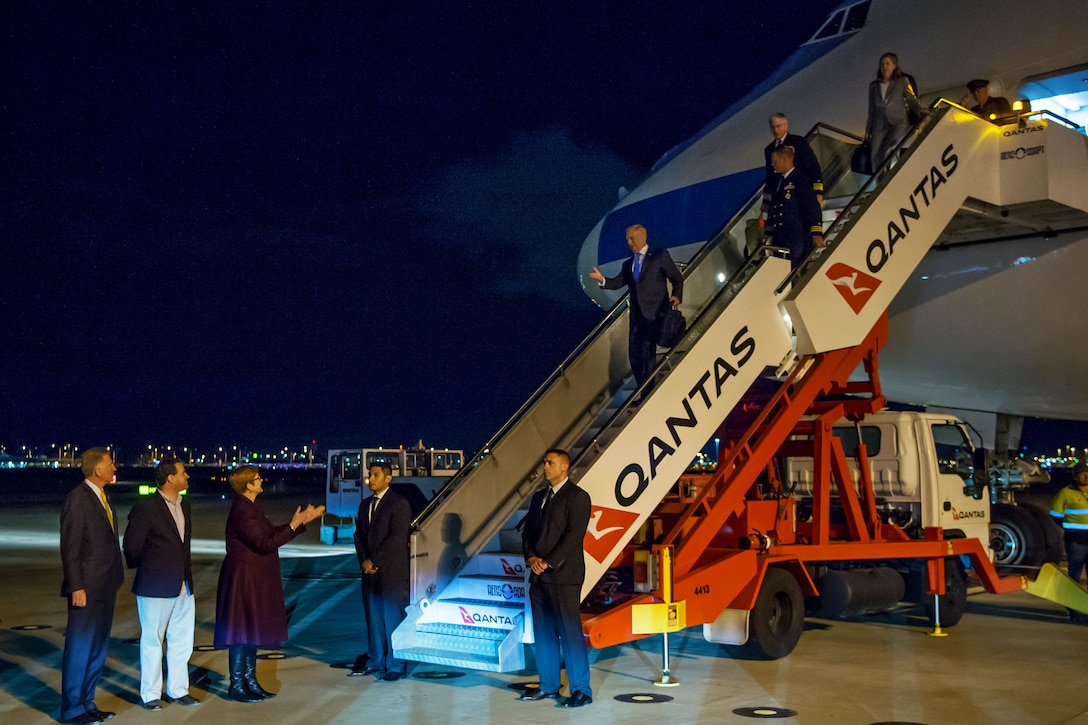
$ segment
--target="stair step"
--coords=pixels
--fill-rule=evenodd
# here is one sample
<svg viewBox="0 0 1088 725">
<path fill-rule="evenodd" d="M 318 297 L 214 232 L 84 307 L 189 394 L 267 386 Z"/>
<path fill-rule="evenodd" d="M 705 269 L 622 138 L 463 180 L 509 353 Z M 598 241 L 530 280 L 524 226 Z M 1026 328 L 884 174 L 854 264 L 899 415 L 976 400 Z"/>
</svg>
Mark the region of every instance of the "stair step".
<svg viewBox="0 0 1088 725">
<path fill-rule="evenodd" d="M 496 672 L 501 671 L 497 656 L 476 655 L 467 653 L 459 653 L 453 657 L 449 651 L 424 647 L 412 647 L 399 652 L 398 655 L 401 659 L 434 664 L 457 668 Z"/>
<path fill-rule="evenodd" d="M 405 649 L 409 651 L 420 648 L 424 648 L 439 652 L 445 652 L 447 656 L 461 657 L 468 656 L 498 659 L 498 650 L 502 640 L 461 636 L 417 632 L 413 646 Z"/>
<path fill-rule="evenodd" d="M 417 624 L 417 632 L 458 637 L 472 637 L 500 641 L 507 636 L 508 630 L 471 625 L 455 624 L 436 622 Z"/>
</svg>

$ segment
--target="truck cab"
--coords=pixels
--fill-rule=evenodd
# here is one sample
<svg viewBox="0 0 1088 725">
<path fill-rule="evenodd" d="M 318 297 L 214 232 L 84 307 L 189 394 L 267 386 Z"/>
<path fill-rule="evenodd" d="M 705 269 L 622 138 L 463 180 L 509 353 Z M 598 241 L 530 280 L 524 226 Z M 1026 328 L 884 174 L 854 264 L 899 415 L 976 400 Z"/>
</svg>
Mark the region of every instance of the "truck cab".
<svg viewBox="0 0 1088 725">
<path fill-rule="evenodd" d="M 882 410 L 857 424 L 844 420 L 834 426 L 834 434 L 842 444 L 850 463 L 852 477 L 857 477 L 856 453 L 859 441 L 865 444 L 879 513 L 885 522 L 898 525 L 912 537 L 921 538 L 925 527 L 942 527 L 946 538 L 976 538 L 988 546 L 990 513 L 989 497 L 977 482 L 976 469 L 977 452 L 962 421 L 946 414 Z M 787 458 L 784 481 L 799 501 L 799 518 L 804 521 L 806 504 L 810 506 L 813 483 L 813 458 Z"/>
</svg>

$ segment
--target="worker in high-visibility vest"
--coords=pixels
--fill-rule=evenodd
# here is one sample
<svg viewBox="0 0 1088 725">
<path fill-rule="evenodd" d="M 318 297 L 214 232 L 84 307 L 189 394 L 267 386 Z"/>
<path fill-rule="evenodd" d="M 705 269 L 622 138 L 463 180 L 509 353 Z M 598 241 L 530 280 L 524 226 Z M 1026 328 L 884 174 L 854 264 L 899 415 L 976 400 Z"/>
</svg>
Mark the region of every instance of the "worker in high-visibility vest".
<svg viewBox="0 0 1088 725">
<path fill-rule="evenodd" d="M 1069 576 L 1079 584 L 1088 556 L 1088 462 L 1077 462 L 1073 469 L 1074 480 L 1072 484 L 1060 490 L 1052 501 L 1050 514 L 1063 529 Z M 1073 610 L 1069 610 L 1070 621 L 1078 621 L 1079 615 Z"/>
</svg>

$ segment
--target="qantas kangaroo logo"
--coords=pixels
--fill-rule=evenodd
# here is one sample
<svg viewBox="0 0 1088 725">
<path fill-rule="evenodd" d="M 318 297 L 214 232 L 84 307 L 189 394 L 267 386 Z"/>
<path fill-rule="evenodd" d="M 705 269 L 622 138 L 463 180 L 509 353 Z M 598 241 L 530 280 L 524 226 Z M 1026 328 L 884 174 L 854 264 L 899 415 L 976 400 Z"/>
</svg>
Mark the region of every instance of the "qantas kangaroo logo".
<svg viewBox="0 0 1088 725">
<path fill-rule="evenodd" d="M 463 621 L 466 624 L 475 624 L 471 616 L 466 609 L 462 606 L 458 606 L 459 611 Z"/>
<path fill-rule="evenodd" d="M 858 314 L 872 296 L 881 283 L 879 279 L 843 263 L 834 263 L 826 274 L 830 280 L 854 312 Z"/>
<path fill-rule="evenodd" d="M 592 506 L 591 515 L 583 543 L 584 550 L 600 563 L 606 563 L 612 550 L 624 534 L 638 518 L 637 514 L 628 511 Z"/>
<path fill-rule="evenodd" d="M 521 568 L 520 566 L 516 567 L 512 565 L 504 558 L 500 557 L 501 566 L 505 576 L 521 576 L 523 572 L 517 570 Z"/>
</svg>

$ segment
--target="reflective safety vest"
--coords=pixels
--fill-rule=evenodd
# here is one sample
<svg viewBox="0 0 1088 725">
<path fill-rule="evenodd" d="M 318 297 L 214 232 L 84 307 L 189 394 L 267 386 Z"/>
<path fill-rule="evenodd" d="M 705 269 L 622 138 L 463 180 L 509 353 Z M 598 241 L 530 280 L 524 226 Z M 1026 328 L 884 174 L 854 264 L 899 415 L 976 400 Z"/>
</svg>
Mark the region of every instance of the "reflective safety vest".
<svg viewBox="0 0 1088 725">
<path fill-rule="evenodd" d="M 1083 531 L 1088 533 L 1088 496 L 1077 487 L 1065 487 L 1060 490 L 1053 500 L 1050 513 L 1055 519 L 1060 521 L 1064 531 Z"/>
</svg>

